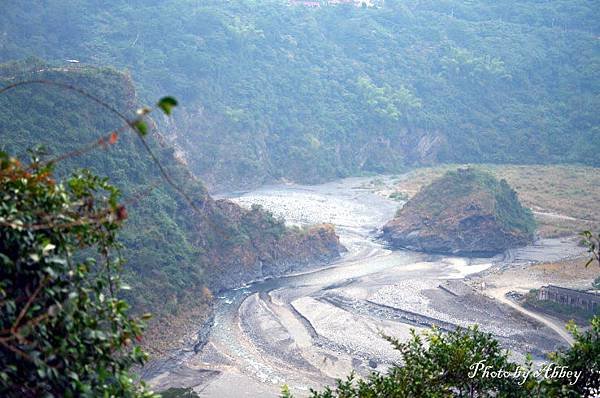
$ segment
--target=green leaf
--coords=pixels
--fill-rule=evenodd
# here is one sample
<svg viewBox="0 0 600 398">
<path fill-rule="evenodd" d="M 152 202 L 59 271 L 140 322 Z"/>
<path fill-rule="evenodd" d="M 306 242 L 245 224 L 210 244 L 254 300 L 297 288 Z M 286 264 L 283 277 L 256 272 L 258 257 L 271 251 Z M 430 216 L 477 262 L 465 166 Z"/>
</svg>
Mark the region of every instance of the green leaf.
<svg viewBox="0 0 600 398">
<path fill-rule="evenodd" d="M 42 251 L 45 256 L 48 252 L 49 252 L 55 249 L 57 247 L 54 244 L 48 243 L 43 247 Z"/>
<path fill-rule="evenodd" d="M 0 151 L 0 169 L 7 169 L 10 163 L 10 159 L 7 153 L 3 151 Z"/>
<path fill-rule="evenodd" d="M 53 268 L 49 267 L 44 267 L 43 269 L 48 275 L 49 276 L 54 279 L 55 278 L 57 277 L 57 273 L 56 272 Z"/>
<path fill-rule="evenodd" d="M 136 120 L 135 122 L 134 120 L 133 126 L 136 130 L 141 136 L 146 136 L 148 132 L 148 127 L 146 122 L 142 120 Z"/>
<path fill-rule="evenodd" d="M 12 260 L 9 257 L 2 253 L 0 253 L 0 259 L 2 264 L 5 265 L 12 265 L 14 264 Z"/>
<path fill-rule="evenodd" d="M 44 368 L 38 368 L 37 371 L 39 377 L 43 379 L 46 377 L 46 373 Z"/>
<path fill-rule="evenodd" d="M 172 111 L 173 108 L 178 105 L 178 103 L 176 99 L 170 96 L 168 96 L 160 99 L 157 105 L 166 115 L 170 115 Z"/>
</svg>

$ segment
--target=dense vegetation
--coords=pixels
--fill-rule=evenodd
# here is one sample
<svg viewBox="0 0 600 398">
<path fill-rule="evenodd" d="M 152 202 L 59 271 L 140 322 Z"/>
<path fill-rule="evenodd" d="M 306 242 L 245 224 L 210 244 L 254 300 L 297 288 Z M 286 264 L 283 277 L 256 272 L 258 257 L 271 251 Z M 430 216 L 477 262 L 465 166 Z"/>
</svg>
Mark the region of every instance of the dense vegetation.
<svg viewBox="0 0 600 398">
<path fill-rule="evenodd" d="M 308 182 L 356 173 L 395 171 L 407 165 L 438 161 L 539 163 L 554 162 L 579 162 L 599 166 L 599 87 L 598 1 L 506 1 L 387 1 L 382 8 L 369 9 L 341 6 L 316 9 L 288 5 L 285 0 L 184 1 L 98 2 L 84 0 L 44 3 L 12 2 L 4 7 L 0 21 L 0 62 L 35 55 L 62 62 L 73 57 L 83 62 L 127 67 L 147 98 L 167 92 L 180 97 L 186 105 L 172 131 L 191 159 L 190 166 L 211 185 L 229 186 L 254 184 L 271 178 L 284 177 Z"/>
<path fill-rule="evenodd" d="M 80 96 L 45 86 L 27 86 L 0 96 L 0 149 L 24 157 L 34 144 L 43 144 L 48 152 L 26 166 L 2 153 L 0 160 L 0 264 L 0 396 L 150 396 L 130 378 L 129 368 L 146 357 L 131 341 L 141 337 L 142 325 L 128 316 L 126 298 L 139 313 L 149 308 L 163 315 L 204 297 L 204 285 L 217 288 L 238 284 L 250 263 L 271 264 L 288 255 L 299 255 L 284 249 L 321 235 L 326 243 L 333 231 L 292 231 L 259 207 L 247 211 L 227 202 L 214 202 L 164 141 L 173 139 L 187 155 L 190 167 L 215 187 L 251 185 L 278 177 L 310 182 L 352 174 L 398 171 L 409 165 L 437 162 L 577 162 L 599 167 L 599 44 L 598 3 L 590 0 L 522 1 L 388 1 L 384 8 L 324 7 L 316 10 L 286 5 L 286 1 L 218 0 L 115 1 L 70 0 L 57 2 L 14 2 L 4 5 L 0 17 L 0 61 L 27 60 L 0 66 L 1 86 L 28 79 L 45 79 L 76 85 L 132 117 L 139 104 L 133 81 L 139 85 L 144 100 L 171 92 L 187 104 L 174 121 L 155 119 L 170 135 L 150 135 L 147 142 L 176 183 L 193 201 L 193 206 L 164 181 L 134 134 L 118 134 L 118 142 L 60 162 L 55 171 L 43 161 L 97 143 L 100 134 L 119 128 L 120 121 Z M 491 337 L 473 330 L 429 334 L 425 345 L 417 335 L 406 344 L 390 340 L 403 354 L 405 365 L 360 381 L 350 379 L 313 397 L 394 396 L 443 396 L 475 393 L 517 396 L 546 395 L 577 396 L 598 388 L 600 321 L 595 317 L 588 332 L 575 332 L 575 346 L 555 356 L 554 362 L 585 373 L 573 387 L 560 380 L 533 380 L 519 386 L 511 380 L 467 379 L 469 361 L 484 359 L 496 367 L 515 368 Z M 534 227 L 530 213 L 514 204 L 515 194 L 507 185 L 476 174 L 476 181 L 494 194 L 496 217 L 506 228 L 531 234 Z M 131 202 L 129 217 L 117 202 L 118 192 L 93 174 L 107 175 Z M 128 260 L 123 277 L 132 289 L 118 292 L 122 257 Z M 67 57 L 103 67 L 64 65 Z M 335 247 L 316 251 L 315 256 L 336 251 Z M 50 64 L 28 57 L 34 55 L 53 60 Z M 83 171 L 69 177 L 79 167 L 89 168 L 94 174 Z M 463 186 L 448 186 L 450 196 Z M 128 68 L 128 75 L 113 69 Z"/>
<path fill-rule="evenodd" d="M 322 392 L 312 390 L 311 398 L 371 398 L 382 397 L 393 398 L 426 397 L 569 397 L 595 396 L 600 389 L 600 316 L 592 320 L 590 329 L 583 333 L 571 325 L 571 330 L 575 338 L 575 343 L 570 349 L 554 354 L 547 366 L 551 366 L 548 375 L 556 367 L 566 366 L 572 372 L 581 372 L 580 377 L 547 377 L 545 368 L 538 374 L 526 372 L 537 368 L 530 363 L 520 365 L 510 360 L 507 352 L 499 347 L 498 343 L 490 334 L 482 333 L 475 328 L 455 330 L 446 334 L 434 329 L 423 336 L 414 333 L 408 342 L 403 343 L 391 338 L 387 338 L 401 354 L 403 364 L 391 367 L 385 374 L 374 372 L 366 379 L 358 379 L 351 375 L 345 380 L 339 380 L 335 388 L 326 387 Z M 490 376 L 492 371 L 502 371 L 510 374 L 503 377 Z M 283 388 L 282 398 L 292 397 L 287 386 Z M 480 362 L 484 367 L 471 366 Z M 485 366 L 489 366 L 488 373 L 484 373 Z"/>
<path fill-rule="evenodd" d="M 449 253 L 469 255 L 494 255 L 507 249 L 525 245 L 533 241 L 536 223 L 531 211 L 522 206 L 516 193 L 504 179 L 498 180 L 492 174 L 472 168 L 466 168 L 448 172 L 424 187 L 398 210 L 396 216 L 382 228 L 383 236 L 392 246 L 434 253 Z"/>
<path fill-rule="evenodd" d="M 194 235 L 194 220 L 189 217 L 193 212 L 182 198 L 164 183 L 156 166 L 148 157 L 132 131 L 124 131 L 119 137 L 118 142 L 105 150 L 99 148 L 79 156 L 66 159 L 57 165 L 58 176 L 68 175 L 75 168 L 85 167 L 98 175 L 108 176 L 126 197 L 134 201 L 131 214 L 120 235 L 122 256 L 127 259 L 126 278 L 134 293 L 127 293 L 128 299 L 139 310 L 159 309 L 173 301 L 180 301 L 189 294 L 192 286 L 200 285 L 204 265 L 199 260 L 198 236 Z M 100 136 L 121 126 L 123 122 L 97 104 L 76 93 L 45 85 L 32 85 L 18 88 L 0 95 L 0 127 L 3 151 L 19 155 L 24 161 L 28 150 L 38 145 L 45 146 L 45 159 L 79 150 L 83 146 L 96 142 Z M 24 62 L 20 64 L 5 64 L 0 71 L 0 82 L 2 86 L 21 80 L 36 78 L 71 84 L 100 98 L 129 117 L 133 116 L 138 106 L 134 87 L 128 76 L 111 69 L 88 68 L 68 73 L 51 68 L 43 63 Z M 148 141 L 168 170 L 191 196 L 200 200 L 207 194 L 201 184 L 187 177 L 183 168 L 177 166 L 171 150 L 162 147 L 152 135 Z"/>
<path fill-rule="evenodd" d="M 247 211 L 227 201 L 213 201 L 199 181 L 193 177 L 154 127 L 152 119 L 148 119 L 146 142 L 179 190 L 183 192 L 192 203 L 166 182 L 157 165 L 148 155 L 142 143 L 131 129 L 120 131 L 114 145 L 97 145 L 100 137 L 122 126 L 123 121 L 93 101 L 78 93 L 44 84 L 17 87 L 0 95 L 0 129 L 2 140 L 0 149 L 26 160 L 28 150 L 37 145 L 45 146 L 44 160 L 65 154 L 78 154 L 82 156 L 68 156 L 56 165 L 57 176 L 68 176 L 73 169 L 84 167 L 99 175 L 108 176 L 130 203 L 130 215 L 119 236 L 121 254 L 127 261 L 123 277 L 132 289 L 122 293 L 137 312 L 151 311 L 157 315 L 174 314 L 193 303 L 196 309 L 210 297 L 210 290 L 217 291 L 225 287 L 233 287 L 264 276 L 256 272 L 284 272 L 295 265 L 320 262 L 338 254 L 337 239 L 332 229 L 322 228 L 299 231 L 286 229 L 284 222 L 258 207 Z M 99 98 L 131 119 L 137 118 L 136 110 L 141 108 L 130 77 L 113 69 L 85 67 L 67 71 L 32 59 L 24 62 L 0 65 L 0 87 L 34 78 L 72 85 Z M 161 332 L 172 333 L 169 328 L 161 328 Z M 285 270 L 276 267 L 285 262 Z M 94 150 L 85 150 L 91 145 Z"/>
<path fill-rule="evenodd" d="M 155 396 L 136 382 L 130 372 L 131 365 L 144 363 L 146 356 L 132 341 L 141 338 L 142 324 L 127 313 L 128 304 L 118 296 L 121 287 L 120 270 L 122 264 L 116 234 L 126 216 L 126 210 L 119 202 L 119 192 L 105 181 L 87 172 L 77 173 L 61 182 L 54 180 L 52 166 L 37 159 L 24 164 L 0 151 L 0 300 L 0 395 L 4 397 L 150 397 Z"/>
<path fill-rule="evenodd" d="M 446 205 L 459 202 L 462 198 L 486 192 L 494 201 L 493 215 L 500 224 L 509 230 L 516 230 L 527 235 L 533 235 L 536 225 L 531 210 L 522 206 L 516 193 L 504 179 L 498 180 L 492 174 L 472 168 L 449 171 L 443 176 L 433 182 L 422 190 L 415 199 L 419 209 L 434 211 L 433 216 L 438 216 Z"/>
</svg>

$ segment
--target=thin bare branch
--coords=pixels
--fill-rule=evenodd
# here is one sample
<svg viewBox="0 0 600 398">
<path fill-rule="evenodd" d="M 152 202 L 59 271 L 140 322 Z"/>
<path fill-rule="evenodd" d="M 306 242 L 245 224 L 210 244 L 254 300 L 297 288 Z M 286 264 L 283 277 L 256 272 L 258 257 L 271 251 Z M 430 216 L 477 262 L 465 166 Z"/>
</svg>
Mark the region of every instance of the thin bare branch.
<svg viewBox="0 0 600 398">
<path fill-rule="evenodd" d="M 130 120 L 122 113 L 101 99 L 81 89 L 69 84 L 43 79 L 32 80 L 17 82 L 4 87 L 0 89 L 0 95 L 10 90 L 20 87 L 29 85 L 40 84 L 54 86 L 75 92 L 97 103 L 117 116 L 129 126 L 136 134 L 148 154 L 159 169 L 159 171 L 167 183 L 186 200 L 191 207 L 195 211 L 201 216 L 203 212 L 194 203 L 190 196 L 186 193 L 173 181 L 164 168 L 142 135 L 138 131 L 136 127 L 136 123 L 139 119 Z"/>
<path fill-rule="evenodd" d="M 42 79 L 38 79 L 36 80 L 30 80 L 18 82 L 11 84 L 0 89 L 0 95 L 8 91 L 19 87 L 38 84 L 47 85 L 58 87 L 71 91 L 75 92 L 89 99 L 105 108 L 116 115 L 125 122 L 129 124 L 129 121 L 127 117 L 116 109 L 101 99 L 75 86 L 65 83 L 58 82 L 50 80 Z"/>
<path fill-rule="evenodd" d="M 117 134 L 129 128 L 129 125 L 126 125 L 114 130 L 90 144 L 79 149 L 65 153 L 56 157 L 43 162 L 41 162 L 41 166 L 59 162 L 67 159 L 80 156 L 93 150 L 99 147 L 107 147 L 110 145 L 110 141 L 113 136 L 113 134 Z"/>
<path fill-rule="evenodd" d="M 46 276 L 40 283 L 34 292 L 29 298 L 25 305 L 20 312 L 11 329 L 12 333 L 16 333 L 20 323 L 23 318 L 35 299 L 48 281 L 48 276 Z"/>
<path fill-rule="evenodd" d="M 7 342 L 9 340 L 2 338 L 0 338 L 0 344 L 1 344 L 14 353 L 19 356 L 33 363 L 35 363 L 35 361 L 31 356 L 24 352 L 13 346 Z"/>
</svg>

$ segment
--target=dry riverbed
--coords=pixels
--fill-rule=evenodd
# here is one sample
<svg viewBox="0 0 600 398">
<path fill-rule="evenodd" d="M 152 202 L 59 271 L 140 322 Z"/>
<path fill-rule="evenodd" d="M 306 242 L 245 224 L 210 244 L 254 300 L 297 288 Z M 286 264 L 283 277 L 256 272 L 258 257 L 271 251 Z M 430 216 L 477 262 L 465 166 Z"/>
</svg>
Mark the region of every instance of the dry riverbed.
<svg viewBox="0 0 600 398">
<path fill-rule="evenodd" d="M 568 344 L 559 325 L 534 317 L 503 301 L 505 291 L 548 283 L 543 274 L 551 269 L 532 268 L 534 276 L 526 283 L 525 274 L 538 262 L 562 260 L 579 256 L 585 251 L 571 239 L 545 239 L 529 247 L 508 252 L 495 258 L 473 259 L 389 250 L 376 239 L 378 228 L 391 218 L 399 205 L 373 186 L 371 178 L 353 178 L 316 186 L 287 185 L 267 187 L 231 198 L 243 205 L 260 204 L 297 226 L 323 221 L 334 224 L 348 252 L 339 261 L 328 267 L 300 274 L 253 283 L 243 288 L 226 292 L 215 298 L 214 320 L 204 346 L 199 350 L 183 349 L 170 361 L 156 364 L 148 379 L 157 388 L 192 386 L 202 397 L 277 396 L 283 383 L 288 385 L 297 397 L 307 396 L 309 388 L 319 388 L 353 371 L 363 376 L 374 370 L 382 371 L 398 360 L 398 355 L 382 337 L 381 333 L 408 339 L 410 329 L 425 330 L 434 325 L 446 330 L 476 324 L 496 337 L 519 360 L 530 352 L 540 361 L 548 352 Z M 381 177 L 385 181 L 394 181 L 389 177 Z"/>
</svg>

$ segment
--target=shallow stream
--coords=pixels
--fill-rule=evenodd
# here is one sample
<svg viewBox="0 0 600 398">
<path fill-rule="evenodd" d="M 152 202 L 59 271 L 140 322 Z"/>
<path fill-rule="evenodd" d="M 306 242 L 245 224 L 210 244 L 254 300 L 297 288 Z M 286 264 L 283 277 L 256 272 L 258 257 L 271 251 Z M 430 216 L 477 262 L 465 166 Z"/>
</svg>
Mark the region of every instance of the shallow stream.
<svg viewBox="0 0 600 398">
<path fill-rule="evenodd" d="M 226 196 L 244 207 L 259 204 L 286 220 L 291 225 L 304 225 L 325 222 L 334 224 L 342 243 L 348 250 L 341 259 L 324 268 L 312 269 L 304 273 L 252 283 L 242 288 L 229 291 L 218 297 L 213 325 L 206 343 L 200 351 L 184 350 L 153 370 L 151 382 L 156 386 L 194 386 L 205 397 L 277 396 L 281 386 L 286 383 L 297 396 L 307 395 L 309 389 L 329 384 L 353 370 L 363 376 L 374 370 L 384 370 L 398 359 L 397 354 L 382 337 L 382 333 L 404 339 L 409 338 L 410 328 L 423 329 L 435 324 L 444 329 L 478 323 L 481 329 L 492 333 L 520 359 L 527 351 L 539 357 L 565 343 L 555 332 L 504 305 L 477 293 L 468 283 L 469 275 L 522 265 L 532 261 L 553 260 L 574 255 L 582 250 L 571 241 L 548 240 L 492 258 L 464 258 L 389 250 L 376 238 L 378 228 L 393 216 L 400 203 L 377 195 L 368 187 L 369 178 L 351 178 L 315 186 L 287 185 L 268 186 L 249 192 L 231 194 Z"/>
</svg>

